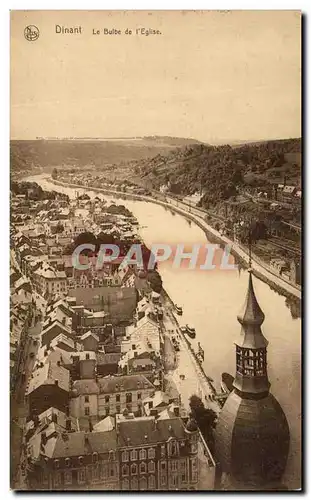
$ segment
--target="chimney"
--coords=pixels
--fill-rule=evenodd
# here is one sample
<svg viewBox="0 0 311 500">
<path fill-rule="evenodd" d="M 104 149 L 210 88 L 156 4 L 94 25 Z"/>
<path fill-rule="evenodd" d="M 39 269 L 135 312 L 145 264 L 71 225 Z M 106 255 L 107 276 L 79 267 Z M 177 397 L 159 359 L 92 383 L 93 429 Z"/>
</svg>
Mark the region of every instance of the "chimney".
<svg viewBox="0 0 311 500">
<path fill-rule="evenodd" d="M 57 414 L 56 413 L 52 413 L 52 422 L 57 423 Z"/>
<path fill-rule="evenodd" d="M 58 386 L 59 384 L 59 383 L 58 379 L 55 379 L 54 383 L 55 381 L 55 386 Z"/>
<path fill-rule="evenodd" d="M 67 431 L 71 431 L 71 419 L 68 419 L 67 417 L 66 422 L 66 429 Z"/>
<path fill-rule="evenodd" d="M 60 366 L 61 364 L 59 359 L 57 362 L 57 366 Z"/>
<path fill-rule="evenodd" d="M 180 410 L 179 406 L 175 406 L 173 410 L 174 411 L 174 415 L 177 417 L 181 416 L 180 415 Z"/>
</svg>

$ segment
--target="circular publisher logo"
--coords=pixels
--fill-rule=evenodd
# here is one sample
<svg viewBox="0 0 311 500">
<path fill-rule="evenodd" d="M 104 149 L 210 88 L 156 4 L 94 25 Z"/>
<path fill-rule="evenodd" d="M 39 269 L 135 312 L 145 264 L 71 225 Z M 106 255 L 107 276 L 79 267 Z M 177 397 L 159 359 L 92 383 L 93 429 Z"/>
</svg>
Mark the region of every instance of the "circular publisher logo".
<svg viewBox="0 0 311 500">
<path fill-rule="evenodd" d="M 36 26 L 32 25 L 30 25 L 26 27 L 24 31 L 24 35 L 27 41 L 36 41 L 39 37 L 39 30 Z"/>
</svg>

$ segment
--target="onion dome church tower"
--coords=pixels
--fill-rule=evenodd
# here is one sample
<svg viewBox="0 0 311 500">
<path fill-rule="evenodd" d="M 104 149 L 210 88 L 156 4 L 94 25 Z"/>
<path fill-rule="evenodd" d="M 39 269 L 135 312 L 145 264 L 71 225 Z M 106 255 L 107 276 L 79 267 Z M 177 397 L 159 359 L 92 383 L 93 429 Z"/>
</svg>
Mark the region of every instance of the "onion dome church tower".
<svg viewBox="0 0 311 500">
<path fill-rule="evenodd" d="M 267 370 L 267 348 L 268 342 L 261 331 L 261 327 L 265 317 L 256 298 L 253 285 L 252 270 L 249 270 L 249 280 L 245 306 L 242 314 L 237 318 L 241 326 L 241 339 L 236 345 L 236 374 L 232 390 L 220 414 L 216 428 L 215 444 L 217 461 L 219 462 L 222 481 L 222 488 L 236 490 L 250 489 L 257 490 L 276 488 L 281 484 L 281 479 L 285 469 L 289 450 L 289 427 L 284 413 L 279 403 L 269 391 L 270 387 Z"/>
</svg>

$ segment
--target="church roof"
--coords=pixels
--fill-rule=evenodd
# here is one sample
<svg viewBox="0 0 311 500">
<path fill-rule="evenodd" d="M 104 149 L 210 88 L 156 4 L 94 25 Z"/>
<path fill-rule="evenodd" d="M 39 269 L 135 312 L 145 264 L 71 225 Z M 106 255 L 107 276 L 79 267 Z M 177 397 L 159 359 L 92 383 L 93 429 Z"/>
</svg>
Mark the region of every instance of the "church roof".
<svg viewBox="0 0 311 500">
<path fill-rule="evenodd" d="M 285 470 L 289 447 L 289 429 L 285 415 L 281 407 L 272 394 L 260 399 L 249 399 L 241 397 L 234 390 L 228 397 L 219 417 L 216 429 L 216 456 L 221 464 L 222 471 L 230 474 L 232 479 L 244 485 L 255 486 L 263 486 L 271 482 L 280 480 Z"/>
</svg>

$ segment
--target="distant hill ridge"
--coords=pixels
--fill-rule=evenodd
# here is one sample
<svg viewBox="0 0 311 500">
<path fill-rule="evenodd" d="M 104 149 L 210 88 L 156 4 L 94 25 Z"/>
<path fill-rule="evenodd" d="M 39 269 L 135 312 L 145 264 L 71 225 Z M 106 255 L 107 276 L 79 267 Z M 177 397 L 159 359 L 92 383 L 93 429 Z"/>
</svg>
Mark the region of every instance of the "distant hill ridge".
<svg viewBox="0 0 311 500">
<path fill-rule="evenodd" d="M 23 171 L 38 167 L 45 169 L 51 169 L 55 167 L 68 166 L 78 167 L 93 166 L 100 167 L 106 164 L 117 164 L 121 162 L 128 162 L 156 156 L 158 154 L 165 155 L 173 149 L 191 144 L 198 144 L 200 142 L 192 139 L 165 137 L 155 136 L 151 137 L 133 138 L 121 138 L 101 139 L 81 138 L 77 139 L 71 138 L 64 139 L 50 138 L 49 139 L 39 138 L 35 140 L 11 140 L 10 157 L 10 162 L 12 171 Z"/>
</svg>

